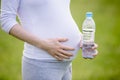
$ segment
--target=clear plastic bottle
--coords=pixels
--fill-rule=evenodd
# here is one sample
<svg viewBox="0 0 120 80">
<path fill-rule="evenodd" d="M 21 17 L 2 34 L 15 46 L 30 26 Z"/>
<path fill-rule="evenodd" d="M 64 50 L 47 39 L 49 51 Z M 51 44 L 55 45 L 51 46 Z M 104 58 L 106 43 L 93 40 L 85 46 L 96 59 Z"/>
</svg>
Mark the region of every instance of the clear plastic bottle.
<svg viewBox="0 0 120 80">
<path fill-rule="evenodd" d="M 91 48 L 94 46 L 94 42 L 95 30 L 95 23 L 92 17 L 93 16 L 92 12 L 87 12 L 86 14 L 86 18 L 83 23 L 82 28 L 83 35 L 82 46 L 83 44 L 82 50 L 82 54 L 83 58 L 88 59 L 92 59 L 93 57 L 93 55 L 95 52 L 96 51 Z"/>
</svg>

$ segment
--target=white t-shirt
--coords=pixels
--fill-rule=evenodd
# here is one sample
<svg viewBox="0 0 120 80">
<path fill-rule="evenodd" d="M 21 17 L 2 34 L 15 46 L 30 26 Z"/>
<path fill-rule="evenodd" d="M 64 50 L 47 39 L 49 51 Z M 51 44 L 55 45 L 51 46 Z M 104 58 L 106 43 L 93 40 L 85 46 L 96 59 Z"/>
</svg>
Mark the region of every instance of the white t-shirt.
<svg viewBox="0 0 120 80">
<path fill-rule="evenodd" d="M 66 42 L 60 43 L 69 46 L 73 47 L 76 49 L 73 51 L 71 51 L 74 55 L 70 60 L 74 58 L 80 48 L 79 49 L 79 45 L 81 38 L 81 34 L 78 28 L 78 27 L 73 19 L 71 15 L 70 8 L 70 0 L 2 0 L 2 12 L 1 19 L 2 29 L 9 33 L 10 29 L 16 24 L 17 24 L 16 17 L 17 14 L 20 20 L 21 24 L 25 30 L 30 32 L 40 38 L 44 39 L 53 38 L 57 38 L 62 37 L 70 39 Z M 27 43 L 25 43 L 24 48 L 23 55 L 29 58 L 35 59 L 48 60 L 57 60 L 54 58 L 49 54 L 45 51 Z"/>
</svg>

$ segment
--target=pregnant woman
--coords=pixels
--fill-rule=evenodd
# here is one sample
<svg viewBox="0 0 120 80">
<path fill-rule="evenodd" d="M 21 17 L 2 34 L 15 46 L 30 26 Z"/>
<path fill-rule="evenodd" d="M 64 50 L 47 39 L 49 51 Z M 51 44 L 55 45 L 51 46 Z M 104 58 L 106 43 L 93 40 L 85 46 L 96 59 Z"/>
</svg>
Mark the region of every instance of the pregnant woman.
<svg viewBox="0 0 120 80">
<path fill-rule="evenodd" d="M 22 76 L 23 80 L 71 80 L 71 62 L 76 55 L 78 50 L 80 49 L 81 34 L 78 28 L 71 15 L 70 10 L 70 0 L 1 0 L 2 4 L 1 9 L 2 7 L 1 19 L 2 29 L 11 35 L 25 42 L 24 44 L 24 48 L 22 60 Z M 16 16 L 18 16 L 21 24 L 19 24 L 16 20 Z"/>
</svg>

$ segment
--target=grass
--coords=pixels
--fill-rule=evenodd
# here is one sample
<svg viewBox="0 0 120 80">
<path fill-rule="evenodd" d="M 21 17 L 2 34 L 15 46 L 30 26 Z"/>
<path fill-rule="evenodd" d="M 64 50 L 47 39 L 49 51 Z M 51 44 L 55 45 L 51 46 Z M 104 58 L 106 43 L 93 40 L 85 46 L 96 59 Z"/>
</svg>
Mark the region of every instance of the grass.
<svg viewBox="0 0 120 80">
<path fill-rule="evenodd" d="M 10 36 L 2 31 L 0 31 L 0 80 L 21 80 L 21 63 L 22 49 L 23 48 L 22 45 L 23 43 L 20 41 Z"/>
<path fill-rule="evenodd" d="M 73 16 L 73 17 L 78 25 L 80 30 L 81 30 L 81 26 L 84 19 L 85 13 L 88 11 L 92 11 L 94 15 L 94 19 L 96 23 L 96 33 L 95 40 L 99 45 L 99 49 L 98 47 L 99 54 L 95 59 L 91 60 L 86 60 L 81 57 L 81 49 L 79 52 L 77 57 L 76 58 L 73 62 L 73 80 L 120 80 L 120 61 L 119 63 L 120 57 L 119 59 L 120 53 L 120 36 L 119 38 L 120 32 L 119 33 L 120 28 L 120 24 L 119 7 L 117 0 L 114 1 L 114 4 L 112 4 L 109 0 L 107 4 L 107 0 L 99 0 L 101 1 L 94 0 L 88 1 L 90 0 L 72 0 L 71 7 L 71 12 Z M 21 59 L 23 47 L 23 42 L 10 36 L 1 30 L 0 33 L 0 80 L 21 80 Z"/>
</svg>

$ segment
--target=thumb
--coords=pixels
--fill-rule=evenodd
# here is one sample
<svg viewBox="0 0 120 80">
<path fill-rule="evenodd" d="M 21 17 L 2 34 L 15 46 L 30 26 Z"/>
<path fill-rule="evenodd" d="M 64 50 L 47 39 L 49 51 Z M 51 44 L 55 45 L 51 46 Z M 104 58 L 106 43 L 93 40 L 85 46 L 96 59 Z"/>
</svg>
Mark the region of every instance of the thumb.
<svg viewBox="0 0 120 80">
<path fill-rule="evenodd" d="M 82 39 L 80 42 L 80 46 L 81 50 L 83 45 L 82 44 Z"/>
<path fill-rule="evenodd" d="M 56 39 L 60 42 L 65 42 L 69 40 L 66 38 L 58 38 Z"/>
<path fill-rule="evenodd" d="M 81 50 L 83 45 L 82 43 L 83 37 L 82 36 L 84 35 L 81 35 L 80 46 Z"/>
</svg>

